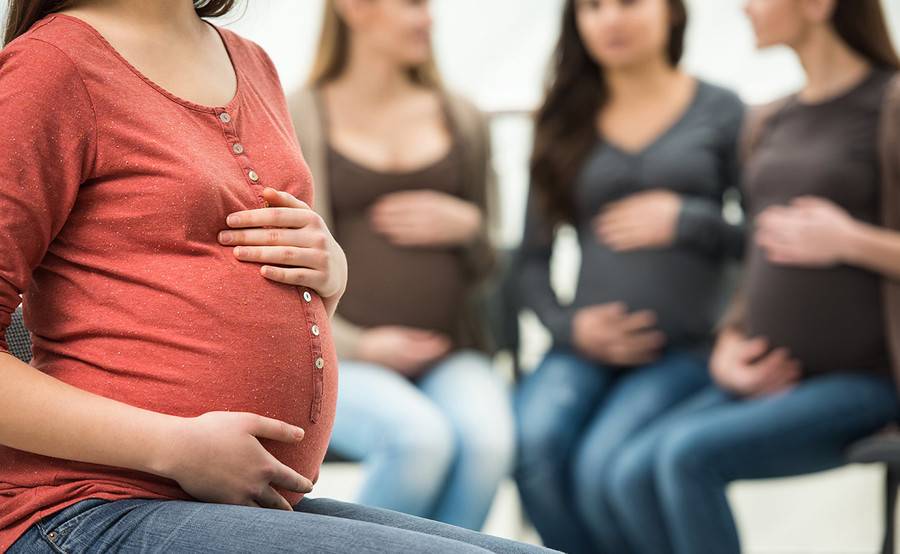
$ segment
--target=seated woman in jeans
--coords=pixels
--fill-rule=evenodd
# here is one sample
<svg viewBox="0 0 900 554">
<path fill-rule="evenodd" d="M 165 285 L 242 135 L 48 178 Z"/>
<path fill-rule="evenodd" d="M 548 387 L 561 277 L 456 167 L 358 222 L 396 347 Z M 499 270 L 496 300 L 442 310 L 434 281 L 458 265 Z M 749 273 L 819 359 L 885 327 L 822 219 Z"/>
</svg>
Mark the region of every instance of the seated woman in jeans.
<svg viewBox="0 0 900 554">
<path fill-rule="evenodd" d="M 500 482 L 511 473 L 514 439 L 510 392 L 484 352 L 488 346 L 473 299 L 474 289 L 490 270 L 493 256 L 488 240 L 487 198 L 493 193 L 487 124 L 483 116 L 467 101 L 444 90 L 436 72 L 430 44 L 431 17 L 428 3 L 402 0 L 327 1 L 320 48 L 309 86 L 289 100 L 299 138 L 317 184 L 316 206 L 345 250 L 352 272 L 333 327 L 341 366 L 340 391 L 331 448 L 342 456 L 365 462 L 366 475 L 357 499 L 362 504 L 396 510 L 477 530 L 483 526 Z"/>
<path fill-rule="evenodd" d="M 518 393 L 516 407 L 521 449 L 517 478 L 528 513 L 547 545 L 569 552 L 625 552 L 624 536 L 609 507 L 610 468 L 628 441 L 667 410 L 708 383 L 707 356 L 725 287 L 725 261 L 741 254 L 742 228 L 728 224 L 722 216 L 723 194 L 737 185 L 737 139 L 745 110 L 735 94 L 692 77 L 678 68 L 688 14 L 679 0 L 645 0 L 641 2 L 571 0 L 566 3 L 554 81 L 538 118 L 532 170 L 532 196 L 526 221 L 520 294 L 553 335 L 554 345 L 534 373 L 526 377 Z M 581 269 L 573 303 L 561 306 L 549 284 L 553 230 L 563 222 L 575 225 L 581 252 Z"/>
<path fill-rule="evenodd" d="M 6 147 L 0 164 L 0 338 L 24 291 L 24 314 L 35 339 L 32 365 L 21 363 L 0 346 L 0 550 L 16 553 L 126 551 L 201 552 L 531 552 L 539 549 L 388 511 L 305 497 L 315 483 L 331 432 L 337 390 L 337 362 L 328 321 L 346 286 L 345 256 L 309 203 L 313 202 L 310 175 L 298 147 L 275 68 L 260 46 L 200 19 L 227 12 L 233 2 L 115 0 L 67 2 L 65 12 L 54 12 L 60 2 L 16 0 L 0 61 L 0 138 Z"/>
<path fill-rule="evenodd" d="M 899 416 L 896 383 L 900 337 L 900 197 L 900 62 L 892 47 L 879 0 L 838 0 L 815 2 L 784 0 L 752 0 L 746 5 L 760 46 L 788 45 L 799 55 L 808 81 L 802 91 L 763 109 L 748 125 L 744 190 L 754 228 L 742 291 L 725 321 L 711 360 L 714 385 L 687 400 L 631 442 L 612 471 L 612 507 L 627 534 L 630 551 L 651 554 L 740 553 L 740 541 L 725 490 L 732 481 L 800 475 L 842 466 L 847 446 L 893 421 Z"/>
</svg>

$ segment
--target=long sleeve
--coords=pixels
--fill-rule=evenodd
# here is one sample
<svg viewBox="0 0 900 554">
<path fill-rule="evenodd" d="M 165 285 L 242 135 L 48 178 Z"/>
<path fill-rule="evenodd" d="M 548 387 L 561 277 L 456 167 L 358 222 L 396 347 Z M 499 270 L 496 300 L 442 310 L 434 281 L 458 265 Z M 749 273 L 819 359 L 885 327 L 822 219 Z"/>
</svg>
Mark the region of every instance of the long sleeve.
<svg viewBox="0 0 900 554">
<path fill-rule="evenodd" d="M 53 45 L 33 38 L 24 38 L 11 44 L 0 52 L 0 144 L 5 145 L 0 160 L 0 351 L 9 352 L 4 336 L 13 312 L 20 302 L 20 296 L 28 289 L 32 273 L 41 263 L 50 245 L 65 223 L 74 205 L 80 187 L 92 171 L 96 154 L 96 119 L 86 87 L 72 61 Z"/>
<path fill-rule="evenodd" d="M 546 327 L 557 344 L 571 344 L 572 316 L 571 310 L 561 305 L 551 284 L 550 266 L 555 230 L 548 222 L 536 195 L 533 190 L 529 195 L 524 233 L 519 252 L 520 259 L 518 265 L 521 269 L 517 288 L 521 305 L 533 310 L 542 323 Z"/>
<path fill-rule="evenodd" d="M 739 151 L 739 144 L 745 113 L 745 107 L 736 96 L 729 95 L 730 102 L 718 110 L 725 115 L 719 134 L 720 139 L 719 164 L 719 189 L 715 197 L 690 196 L 684 199 L 676 230 L 676 243 L 690 246 L 714 258 L 724 258 L 739 259 L 743 254 L 745 243 L 745 224 L 731 224 L 723 217 L 723 204 L 727 195 L 734 193 L 740 194 L 741 166 Z"/>
</svg>

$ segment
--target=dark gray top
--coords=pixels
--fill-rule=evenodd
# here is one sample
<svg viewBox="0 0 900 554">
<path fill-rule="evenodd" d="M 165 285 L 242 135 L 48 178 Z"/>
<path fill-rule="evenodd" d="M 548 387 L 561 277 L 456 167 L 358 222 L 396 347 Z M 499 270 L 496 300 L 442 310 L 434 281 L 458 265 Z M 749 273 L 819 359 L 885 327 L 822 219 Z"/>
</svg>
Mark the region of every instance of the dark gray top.
<svg viewBox="0 0 900 554">
<path fill-rule="evenodd" d="M 806 104 L 793 97 L 770 121 L 747 165 L 746 184 L 748 212 L 752 218 L 773 205 L 786 205 L 799 196 L 813 196 L 827 199 L 843 207 L 855 219 L 880 226 L 880 172 L 878 137 L 884 95 L 894 72 L 874 69 L 867 78 L 847 92 L 820 103 Z M 844 265 L 826 268 L 806 268 L 770 264 L 763 249 L 750 244 L 744 286 L 747 302 L 745 326 L 750 335 L 767 337 L 772 347 L 787 347 L 809 373 L 857 370 L 889 372 L 890 364 L 885 337 L 884 306 L 881 289 L 881 276 L 865 269 Z"/>
<path fill-rule="evenodd" d="M 576 226 L 582 259 L 575 298 L 570 305 L 561 306 L 550 285 L 549 268 L 554 231 L 550 228 L 534 194 L 530 197 L 523 241 L 520 291 L 524 306 L 532 308 L 551 333 L 556 344 L 570 344 L 572 319 L 577 308 L 617 301 L 624 302 L 631 311 L 650 309 L 658 314 L 658 328 L 667 335 L 669 346 L 693 347 L 708 344 L 724 301 L 726 260 L 740 258 L 744 244 L 743 227 L 728 224 L 722 216 L 723 194 L 737 188 L 739 178 L 738 143 L 745 107 L 734 93 L 701 80 L 690 106 L 676 123 L 639 152 L 627 152 L 600 138 L 584 165 L 575 184 Z M 617 253 L 598 241 L 591 222 L 604 205 L 642 191 L 664 188 L 682 195 L 684 202 L 679 218 L 675 243 L 671 247 Z"/>
</svg>

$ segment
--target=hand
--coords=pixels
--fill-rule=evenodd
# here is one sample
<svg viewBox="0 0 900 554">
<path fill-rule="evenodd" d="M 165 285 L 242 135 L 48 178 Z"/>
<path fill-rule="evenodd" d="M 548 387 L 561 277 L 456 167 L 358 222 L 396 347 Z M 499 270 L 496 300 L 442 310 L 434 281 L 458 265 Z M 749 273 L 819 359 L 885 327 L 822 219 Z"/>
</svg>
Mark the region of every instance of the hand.
<svg viewBox="0 0 900 554">
<path fill-rule="evenodd" d="M 659 357 L 661 348 L 665 342 L 664 334 L 653 329 L 656 323 L 656 315 L 650 311 L 642 311 L 629 314 L 622 303 L 613 303 L 579 309 L 576 313 L 573 322 L 573 341 L 577 349 L 590 358 L 601 362 L 623 366 L 636 366 L 651 362 Z"/>
<path fill-rule="evenodd" d="M 768 341 L 761 338 L 749 339 L 740 332 L 733 330 L 725 330 L 719 336 L 711 358 L 711 372 L 714 379 L 723 389 L 742 396 L 754 397 L 774 394 L 787 389 L 794 385 L 801 378 L 801 363 L 792 358 L 786 348 L 779 348 L 767 354 L 769 348 Z"/>
<path fill-rule="evenodd" d="M 776 264 L 806 267 L 829 267 L 844 262 L 848 256 L 849 244 L 858 224 L 844 209 L 827 200 L 814 197 L 802 197 L 794 200 L 790 206 L 773 206 L 763 211 L 757 218 L 756 243 L 766 251 L 769 261 Z"/>
<path fill-rule="evenodd" d="M 357 358 L 363 360 L 391 368 L 408 377 L 415 377 L 426 367 L 449 352 L 452 344 L 449 338 L 441 334 L 430 331 L 398 326 L 381 326 L 366 330 L 363 334 L 357 350 Z"/>
<path fill-rule="evenodd" d="M 162 475 L 176 481 L 184 491 L 200 501 L 287 510 L 292 511 L 291 505 L 274 487 L 305 494 L 312 490 L 312 482 L 278 460 L 263 447 L 257 437 L 293 444 L 300 443 L 304 433 L 302 429 L 284 422 L 250 413 L 248 412 L 210 412 L 191 418 L 180 418 L 170 444 L 168 458 L 163 464 Z"/>
<path fill-rule="evenodd" d="M 666 190 L 658 189 L 631 195 L 622 200 L 608 204 L 594 220 L 594 227 L 598 240 L 618 252 L 667 247 L 673 244 L 675 240 L 678 220 L 683 201 L 679 194 Z"/>
<path fill-rule="evenodd" d="M 271 207 L 236 212 L 228 216 L 227 223 L 232 229 L 246 229 L 222 231 L 219 235 L 219 242 L 224 245 L 234 245 L 234 256 L 242 261 L 262 263 L 261 274 L 272 281 L 311 288 L 328 302 L 336 303 L 345 290 L 347 279 L 347 262 L 343 251 L 334 239 L 320 216 L 305 203 L 286 192 L 266 188 L 262 194 Z M 268 264 L 278 264 L 283 267 Z"/>
<path fill-rule="evenodd" d="M 373 229 L 378 233 L 385 236 L 393 245 L 408 247 L 431 247 L 464 245 L 472 241 L 477 234 L 482 224 L 482 215 L 480 210 L 472 203 L 441 192 L 428 190 L 419 190 L 387 194 L 379 199 L 372 207 L 370 216 Z"/>
</svg>

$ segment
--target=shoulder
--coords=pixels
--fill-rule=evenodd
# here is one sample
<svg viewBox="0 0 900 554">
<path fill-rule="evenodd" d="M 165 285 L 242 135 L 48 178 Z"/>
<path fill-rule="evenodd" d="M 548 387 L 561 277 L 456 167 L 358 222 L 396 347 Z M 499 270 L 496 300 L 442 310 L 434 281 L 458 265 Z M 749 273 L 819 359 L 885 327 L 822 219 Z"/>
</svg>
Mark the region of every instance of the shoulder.
<svg viewBox="0 0 900 554">
<path fill-rule="evenodd" d="M 84 47 L 91 47 L 90 41 L 69 26 L 56 26 L 45 18 L 30 30 L 9 43 L 0 52 L 0 95 L 5 101 L 13 98 L 22 114 L 32 108 L 40 110 L 44 107 L 57 107 L 66 104 L 72 111 L 81 108 L 92 110 L 93 104 L 84 75 L 92 73 L 86 65 L 91 63 L 89 54 Z"/>
<path fill-rule="evenodd" d="M 272 78 L 280 84 L 280 81 L 276 67 L 267 52 L 257 43 L 229 29 L 209 23 L 220 33 L 227 45 L 233 62 L 254 79 L 258 76 L 264 75 Z"/>
<path fill-rule="evenodd" d="M 445 100 L 450 116 L 462 135 L 469 137 L 477 137 L 486 141 L 488 130 L 488 119 L 485 113 L 477 107 L 475 103 L 465 96 L 456 92 L 449 90 L 442 90 L 441 93 Z"/>
<path fill-rule="evenodd" d="M 737 93 L 729 88 L 702 79 L 698 79 L 698 86 L 707 103 L 716 107 L 721 110 L 725 110 L 742 113 L 745 109 L 745 104 Z"/>
</svg>

